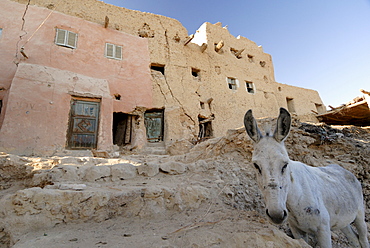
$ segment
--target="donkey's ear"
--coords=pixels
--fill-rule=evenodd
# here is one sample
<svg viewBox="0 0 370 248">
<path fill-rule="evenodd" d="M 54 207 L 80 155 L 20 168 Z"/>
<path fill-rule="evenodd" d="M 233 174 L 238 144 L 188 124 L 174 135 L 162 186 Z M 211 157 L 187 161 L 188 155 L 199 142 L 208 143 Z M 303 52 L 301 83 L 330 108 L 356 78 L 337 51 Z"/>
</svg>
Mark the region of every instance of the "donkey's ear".
<svg viewBox="0 0 370 248">
<path fill-rule="evenodd" d="M 280 113 L 277 121 L 277 125 L 273 136 L 274 137 L 276 141 L 281 142 L 285 140 L 289 133 L 291 125 L 291 116 L 289 112 L 285 109 L 284 108 L 280 108 Z"/>
<path fill-rule="evenodd" d="M 253 116 L 252 111 L 251 109 L 247 111 L 244 117 L 244 123 L 246 131 L 249 136 L 254 142 L 258 142 L 262 137 L 262 135 L 259 129 L 258 128 L 257 123 L 254 117 Z"/>
</svg>

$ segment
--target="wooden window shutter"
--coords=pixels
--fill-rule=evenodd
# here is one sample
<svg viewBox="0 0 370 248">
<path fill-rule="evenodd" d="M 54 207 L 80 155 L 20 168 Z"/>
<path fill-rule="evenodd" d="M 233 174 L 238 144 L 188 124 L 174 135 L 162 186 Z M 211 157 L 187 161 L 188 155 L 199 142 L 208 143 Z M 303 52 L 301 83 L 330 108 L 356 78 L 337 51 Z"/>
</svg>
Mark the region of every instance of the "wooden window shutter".
<svg viewBox="0 0 370 248">
<path fill-rule="evenodd" d="M 68 37 L 67 44 L 65 44 L 69 47 L 76 48 L 77 40 L 77 34 L 72 32 L 68 32 Z"/>
<path fill-rule="evenodd" d="M 66 30 L 58 29 L 57 28 L 56 39 L 55 43 L 59 45 L 65 45 L 66 35 L 67 30 L 66 32 Z"/>
<path fill-rule="evenodd" d="M 114 56 L 114 45 L 107 43 L 106 44 L 106 57 L 113 58 Z"/>
<path fill-rule="evenodd" d="M 115 46 L 115 58 L 118 59 L 122 59 L 122 47 L 120 46 Z"/>
</svg>

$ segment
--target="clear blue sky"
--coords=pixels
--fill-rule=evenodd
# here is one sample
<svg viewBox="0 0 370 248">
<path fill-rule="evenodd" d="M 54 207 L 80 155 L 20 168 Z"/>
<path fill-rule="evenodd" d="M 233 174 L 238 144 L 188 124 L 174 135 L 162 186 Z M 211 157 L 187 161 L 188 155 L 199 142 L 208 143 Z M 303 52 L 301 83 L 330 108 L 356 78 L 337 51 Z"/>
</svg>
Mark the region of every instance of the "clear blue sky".
<svg viewBox="0 0 370 248">
<path fill-rule="evenodd" d="M 131 9 L 163 15 L 179 20 L 187 30 L 189 34 L 195 33 L 202 23 L 207 22 L 215 23 L 222 22 L 223 26 L 228 25 L 228 29 L 233 36 L 241 35 L 263 46 L 265 52 L 272 55 L 275 72 L 276 82 L 317 90 L 326 106 L 337 107 L 363 94 L 358 89 L 364 89 L 370 91 L 370 0 L 231 0 L 227 1 L 215 0 L 197 0 L 104 0 L 104 2 Z"/>
</svg>

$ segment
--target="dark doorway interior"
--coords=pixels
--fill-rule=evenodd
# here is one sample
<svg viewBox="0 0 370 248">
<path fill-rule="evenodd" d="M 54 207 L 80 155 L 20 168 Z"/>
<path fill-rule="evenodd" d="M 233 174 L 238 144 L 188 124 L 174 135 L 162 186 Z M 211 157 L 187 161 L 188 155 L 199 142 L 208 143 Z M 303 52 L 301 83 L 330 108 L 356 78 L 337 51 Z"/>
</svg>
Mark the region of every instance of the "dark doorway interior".
<svg viewBox="0 0 370 248">
<path fill-rule="evenodd" d="M 131 143 L 132 129 L 132 127 L 134 116 L 120 112 L 117 112 L 113 113 L 113 144 L 120 146 L 126 145 Z"/>
<path fill-rule="evenodd" d="M 201 139 L 205 139 L 212 138 L 213 134 L 212 123 L 211 119 L 207 119 L 199 117 L 198 116 L 199 124 L 199 133 L 198 138 Z"/>
</svg>

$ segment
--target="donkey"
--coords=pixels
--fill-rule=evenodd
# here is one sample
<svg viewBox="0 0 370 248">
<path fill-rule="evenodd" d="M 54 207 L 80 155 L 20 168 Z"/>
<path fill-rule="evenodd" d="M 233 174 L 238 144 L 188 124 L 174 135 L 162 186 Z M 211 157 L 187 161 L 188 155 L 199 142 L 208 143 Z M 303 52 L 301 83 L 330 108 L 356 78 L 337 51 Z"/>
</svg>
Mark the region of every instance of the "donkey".
<svg viewBox="0 0 370 248">
<path fill-rule="evenodd" d="M 287 220 L 293 235 L 296 239 L 302 238 L 308 243 L 308 234 L 315 236 L 318 244 L 321 248 L 331 248 L 331 230 L 341 230 L 345 235 L 353 247 L 368 248 L 367 227 L 365 220 L 363 198 L 361 184 L 352 173 L 335 164 L 324 167 L 312 167 L 300 162 L 290 160 L 283 142 L 289 134 L 291 123 L 291 116 L 286 109 L 280 107 L 280 114 L 277 120 L 277 125 L 273 135 L 267 132 L 266 137 L 262 135 L 252 114 L 252 110 L 247 111 L 244 118 L 244 124 L 247 133 L 254 143 L 252 162 L 256 170 L 258 186 L 263 195 L 266 207 L 265 211 L 268 218 L 275 224 L 281 224 Z M 351 226 L 353 221 L 358 233 L 354 232 Z"/>
</svg>

